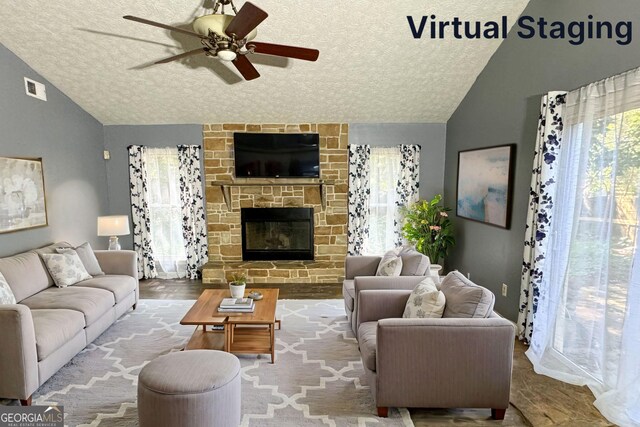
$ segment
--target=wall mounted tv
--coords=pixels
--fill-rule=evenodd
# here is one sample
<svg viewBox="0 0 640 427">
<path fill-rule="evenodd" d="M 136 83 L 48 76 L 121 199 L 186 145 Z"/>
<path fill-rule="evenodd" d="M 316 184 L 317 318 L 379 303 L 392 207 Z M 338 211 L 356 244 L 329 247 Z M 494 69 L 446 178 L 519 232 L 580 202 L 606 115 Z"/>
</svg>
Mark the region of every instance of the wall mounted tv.
<svg viewBox="0 0 640 427">
<path fill-rule="evenodd" d="M 280 178 L 284 177 L 293 178 L 320 178 L 319 142 L 319 135 L 312 133 L 295 134 L 275 133 L 234 133 L 235 176 L 240 177 Z"/>
</svg>

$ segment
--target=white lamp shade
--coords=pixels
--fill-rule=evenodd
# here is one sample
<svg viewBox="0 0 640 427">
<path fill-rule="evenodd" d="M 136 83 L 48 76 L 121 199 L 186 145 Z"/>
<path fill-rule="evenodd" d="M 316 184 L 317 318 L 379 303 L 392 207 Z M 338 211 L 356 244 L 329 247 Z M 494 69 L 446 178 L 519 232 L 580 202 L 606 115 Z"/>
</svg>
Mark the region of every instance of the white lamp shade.
<svg viewBox="0 0 640 427">
<path fill-rule="evenodd" d="M 217 55 L 221 60 L 226 61 L 233 61 L 236 59 L 237 55 L 234 51 L 230 50 L 222 50 L 218 51 Z"/>
<path fill-rule="evenodd" d="M 126 235 L 130 234 L 129 224 L 129 220 L 127 215 L 114 215 L 110 216 L 104 216 L 98 217 L 97 224 L 97 232 L 98 236 L 115 236 Z"/>
</svg>

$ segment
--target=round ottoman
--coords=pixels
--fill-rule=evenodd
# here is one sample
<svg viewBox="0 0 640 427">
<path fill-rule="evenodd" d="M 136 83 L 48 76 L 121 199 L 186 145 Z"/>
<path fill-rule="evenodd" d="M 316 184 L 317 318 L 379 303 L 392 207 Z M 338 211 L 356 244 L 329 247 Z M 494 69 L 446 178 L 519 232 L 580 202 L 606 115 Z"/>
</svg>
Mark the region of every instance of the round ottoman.
<svg viewBox="0 0 640 427">
<path fill-rule="evenodd" d="M 237 427 L 241 420 L 241 388 L 240 363 L 237 357 L 229 353 L 211 350 L 191 350 L 171 353 L 161 356 L 147 364 L 140 372 L 138 380 L 138 414 L 140 427 Z"/>
</svg>

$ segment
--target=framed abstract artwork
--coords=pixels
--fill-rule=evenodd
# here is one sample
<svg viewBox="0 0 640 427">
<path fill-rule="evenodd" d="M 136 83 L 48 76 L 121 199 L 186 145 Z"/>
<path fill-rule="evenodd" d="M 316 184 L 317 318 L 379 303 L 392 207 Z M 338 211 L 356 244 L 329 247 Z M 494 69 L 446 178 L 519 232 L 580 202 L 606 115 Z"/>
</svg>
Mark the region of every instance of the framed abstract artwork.
<svg viewBox="0 0 640 427">
<path fill-rule="evenodd" d="M 510 225 L 513 171 L 513 158 L 515 154 L 515 144 L 505 145 L 469 150 L 459 152 L 458 161 L 456 215 L 460 217 L 507 229 Z"/>
<path fill-rule="evenodd" d="M 42 163 L 42 159 L 12 158 L 0 157 L 0 233 L 4 233 L 37 227 L 42 227 L 48 225 L 45 198 L 45 192 Z"/>
</svg>

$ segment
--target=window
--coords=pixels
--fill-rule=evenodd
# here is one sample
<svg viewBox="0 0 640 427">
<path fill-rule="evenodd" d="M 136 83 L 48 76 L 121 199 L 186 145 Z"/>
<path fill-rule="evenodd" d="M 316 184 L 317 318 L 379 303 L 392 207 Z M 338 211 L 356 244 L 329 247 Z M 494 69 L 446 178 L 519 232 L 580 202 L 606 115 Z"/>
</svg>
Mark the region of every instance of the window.
<svg viewBox="0 0 640 427">
<path fill-rule="evenodd" d="M 146 151 L 145 158 L 147 173 L 151 237 L 152 247 L 158 267 L 159 277 L 178 277 L 178 271 L 182 272 L 184 268 L 182 262 L 186 260 L 185 246 L 182 231 L 182 217 L 179 184 L 179 164 L 177 148 L 151 148 Z"/>
<path fill-rule="evenodd" d="M 398 195 L 395 187 L 400 177 L 402 155 L 396 146 L 392 148 L 372 148 L 370 158 L 370 205 L 369 234 L 365 246 L 365 254 L 382 254 L 396 246 L 394 220 L 396 216 Z"/>
<path fill-rule="evenodd" d="M 547 178 L 557 183 L 555 193 L 547 193 L 554 207 L 539 212 L 538 217 L 551 218 L 550 228 L 537 230 L 549 239 L 548 251 L 544 252 L 538 302 L 534 319 L 531 346 L 527 354 L 535 364 L 536 371 L 573 384 L 589 386 L 596 398 L 594 405 L 612 422 L 619 425 L 640 425 L 640 327 L 640 251 L 638 245 L 640 231 L 640 73 L 638 69 L 566 93 L 566 103 L 560 119 L 554 118 L 562 131 L 561 140 L 549 137 L 549 146 L 559 150 L 546 150 L 554 175 Z"/>
<path fill-rule="evenodd" d="M 568 162 L 563 173 L 565 181 L 576 187 L 563 189 L 564 199 L 571 196 L 575 201 L 569 208 L 575 216 L 573 227 L 565 234 L 559 232 L 561 245 L 568 247 L 568 260 L 561 305 L 556 317 L 554 348 L 599 382 L 604 383 L 617 377 L 617 360 L 620 354 L 629 288 L 640 284 L 632 279 L 632 265 L 638 262 L 637 237 L 639 228 L 638 215 L 638 204 L 640 172 L 640 108 L 629 111 L 596 118 L 590 123 L 578 123 L 569 128 Z"/>
</svg>

